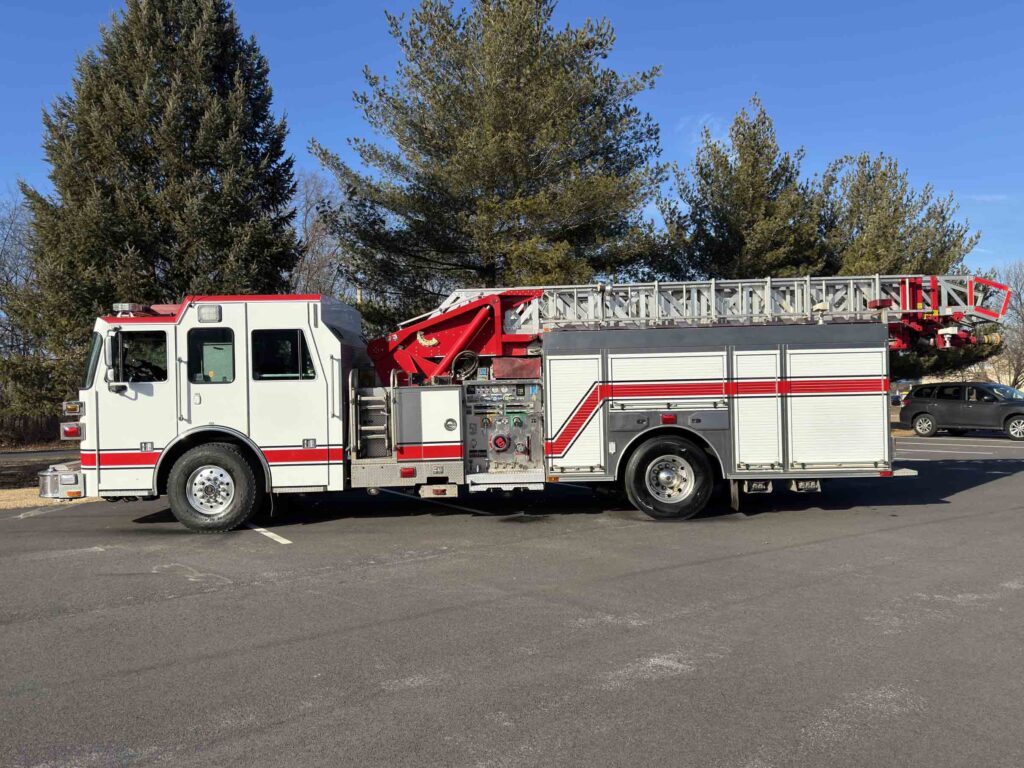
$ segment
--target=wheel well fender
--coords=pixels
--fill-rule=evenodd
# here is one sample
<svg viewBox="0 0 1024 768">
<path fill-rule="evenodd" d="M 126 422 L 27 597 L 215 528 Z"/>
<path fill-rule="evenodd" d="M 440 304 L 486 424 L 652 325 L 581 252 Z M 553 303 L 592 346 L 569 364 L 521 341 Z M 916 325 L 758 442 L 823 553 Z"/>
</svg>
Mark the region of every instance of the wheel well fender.
<svg viewBox="0 0 1024 768">
<path fill-rule="evenodd" d="M 1005 417 L 1003 421 L 1004 426 L 1007 425 L 1010 420 L 1024 416 L 1024 412 L 1014 412 Z"/>
<path fill-rule="evenodd" d="M 714 447 L 704 436 L 697 432 L 684 427 L 676 426 L 657 426 L 646 430 L 637 434 L 630 440 L 619 454 L 615 472 L 616 481 L 622 481 L 630 457 L 643 443 L 652 438 L 663 436 L 672 436 L 683 437 L 704 450 L 709 456 L 712 468 L 719 480 L 725 477 L 724 464 L 718 452 Z"/>
<path fill-rule="evenodd" d="M 271 478 L 269 466 L 262 452 L 250 438 L 235 430 L 225 427 L 200 427 L 179 435 L 161 452 L 155 471 L 155 493 L 166 494 L 169 475 L 174 464 L 185 452 L 199 445 L 218 442 L 233 444 L 252 461 L 253 467 L 257 474 L 257 483 L 262 482 L 267 493 L 271 491 Z"/>
</svg>

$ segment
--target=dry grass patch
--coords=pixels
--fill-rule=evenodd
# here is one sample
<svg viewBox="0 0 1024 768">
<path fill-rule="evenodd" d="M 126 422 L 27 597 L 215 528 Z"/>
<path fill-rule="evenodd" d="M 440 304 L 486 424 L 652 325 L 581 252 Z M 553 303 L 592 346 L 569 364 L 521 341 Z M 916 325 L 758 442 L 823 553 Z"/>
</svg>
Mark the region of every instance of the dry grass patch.
<svg viewBox="0 0 1024 768">
<path fill-rule="evenodd" d="M 33 488 L 25 488 L 0 490 L 0 510 L 23 509 L 62 504 L 80 504 L 98 501 L 100 499 L 92 498 L 62 501 L 40 498 L 38 487 Z"/>
</svg>

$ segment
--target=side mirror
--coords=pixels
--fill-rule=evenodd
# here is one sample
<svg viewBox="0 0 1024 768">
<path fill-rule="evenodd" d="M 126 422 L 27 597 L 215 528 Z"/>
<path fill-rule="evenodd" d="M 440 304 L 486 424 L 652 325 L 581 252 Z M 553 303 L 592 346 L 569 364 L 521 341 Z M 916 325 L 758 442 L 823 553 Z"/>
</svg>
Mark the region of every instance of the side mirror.
<svg viewBox="0 0 1024 768">
<path fill-rule="evenodd" d="M 119 331 L 115 330 L 106 335 L 104 341 L 103 352 L 105 368 L 104 379 L 110 392 L 117 394 L 123 393 L 127 391 L 127 386 L 122 383 L 114 383 L 115 368 L 114 359 L 114 342 Z"/>
<path fill-rule="evenodd" d="M 995 402 L 996 398 L 994 396 L 990 395 L 983 395 L 982 397 L 982 401 L 985 402 Z"/>
<path fill-rule="evenodd" d="M 104 363 L 108 371 L 114 367 L 113 341 L 116 334 L 116 330 L 115 332 L 108 332 L 104 339 L 103 351 Z"/>
</svg>

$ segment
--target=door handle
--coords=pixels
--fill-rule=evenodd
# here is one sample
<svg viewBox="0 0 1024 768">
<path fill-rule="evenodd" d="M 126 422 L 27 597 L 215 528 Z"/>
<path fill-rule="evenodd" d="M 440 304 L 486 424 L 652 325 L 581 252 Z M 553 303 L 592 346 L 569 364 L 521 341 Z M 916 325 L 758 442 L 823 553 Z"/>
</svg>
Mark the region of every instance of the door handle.
<svg viewBox="0 0 1024 768">
<path fill-rule="evenodd" d="M 340 363 L 340 359 L 336 358 L 331 354 L 329 357 L 330 366 L 329 407 L 330 418 L 340 418 L 340 408 L 335 409 L 336 399 L 336 391 L 337 385 L 336 376 L 339 366 L 335 363 Z"/>
<path fill-rule="evenodd" d="M 193 404 L 198 405 L 200 405 L 202 401 L 201 399 L 201 395 L 198 393 L 194 393 L 193 396 L 192 400 Z"/>
<path fill-rule="evenodd" d="M 189 401 L 188 394 L 191 388 L 187 375 L 187 368 L 183 367 L 187 365 L 187 361 L 183 358 L 177 357 L 178 369 L 178 373 L 177 380 L 179 389 L 176 393 L 176 397 L 178 412 L 178 418 L 179 422 L 191 422 L 191 405 Z M 188 414 L 184 413 L 186 408 L 188 409 Z"/>
</svg>

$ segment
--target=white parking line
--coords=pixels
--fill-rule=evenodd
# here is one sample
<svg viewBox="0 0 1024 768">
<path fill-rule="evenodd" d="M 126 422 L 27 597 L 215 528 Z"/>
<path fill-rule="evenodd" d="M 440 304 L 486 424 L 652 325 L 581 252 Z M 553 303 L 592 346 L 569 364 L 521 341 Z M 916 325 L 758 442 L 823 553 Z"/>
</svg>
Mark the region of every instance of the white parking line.
<svg viewBox="0 0 1024 768">
<path fill-rule="evenodd" d="M 974 441 L 997 442 L 1012 442 L 1003 434 L 993 434 L 989 433 L 988 436 L 980 435 L 962 435 L 958 436 L 948 435 L 936 435 L 927 437 L 915 434 L 905 435 L 893 435 L 896 440 L 925 440 L 935 442 L 945 441 L 948 442 L 967 442 Z"/>
<path fill-rule="evenodd" d="M 246 527 L 247 527 L 281 544 L 289 544 L 294 543 L 289 540 L 277 534 L 255 525 L 251 523 L 246 523 Z"/>
<path fill-rule="evenodd" d="M 996 454 L 989 452 L 967 451 L 937 450 L 923 449 L 901 448 L 897 452 L 910 453 L 938 453 L 964 455 L 976 455 L 993 456 Z"/>
<path fill-rule="evenodd" d="M 25 519 L 41 515 L 58 508 L 58 505 L 52 505 L 48 506 L 34 508 L 21 513 L 16 516 L 17 519 Z"/>
<path fill-rule="evenodd" d="M 1016 445 L 1008 441 L 939 441 L 927 439 L 906 439 L 896 438 L 897 444 L 914 445 L 930 445 L 942 447 L 964 446 L 973 447 L 1006 448 Z"/>
</svg>

